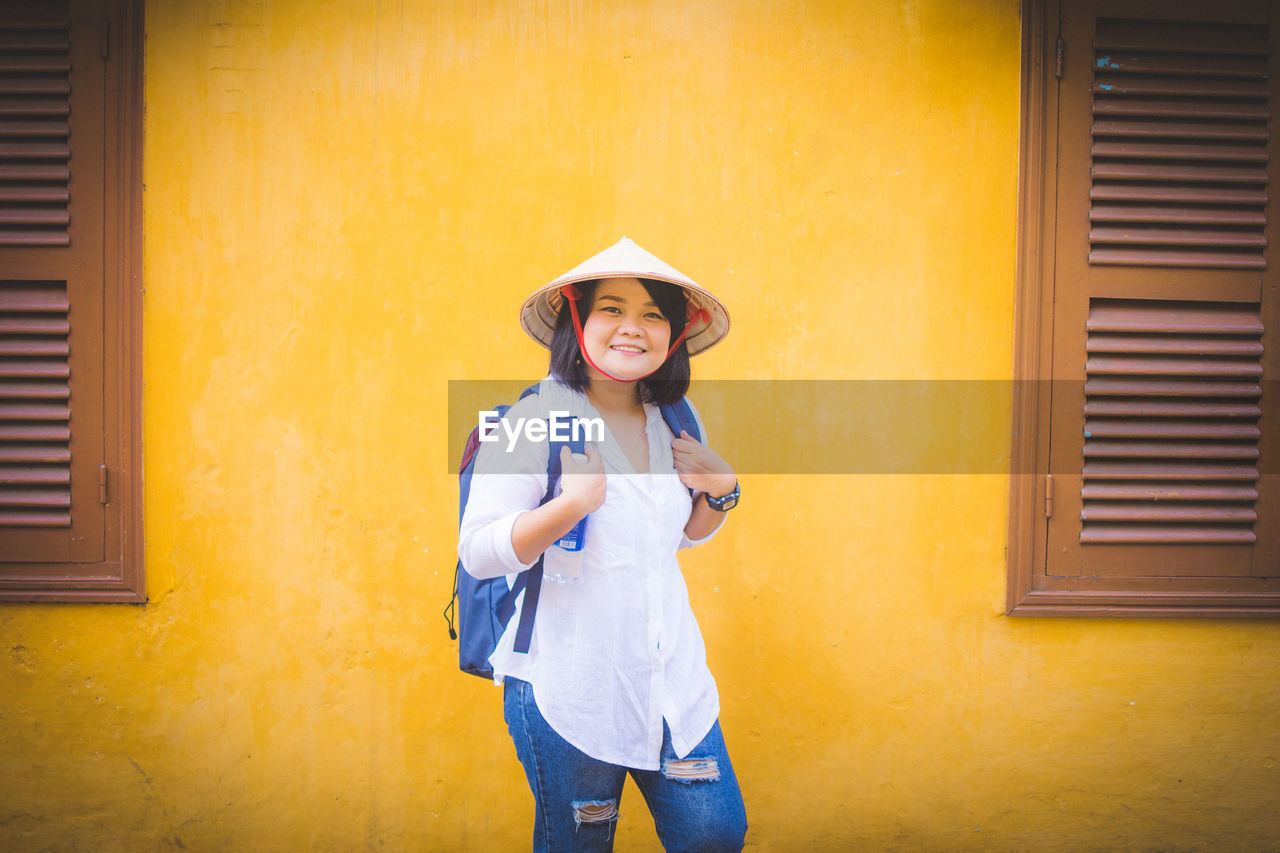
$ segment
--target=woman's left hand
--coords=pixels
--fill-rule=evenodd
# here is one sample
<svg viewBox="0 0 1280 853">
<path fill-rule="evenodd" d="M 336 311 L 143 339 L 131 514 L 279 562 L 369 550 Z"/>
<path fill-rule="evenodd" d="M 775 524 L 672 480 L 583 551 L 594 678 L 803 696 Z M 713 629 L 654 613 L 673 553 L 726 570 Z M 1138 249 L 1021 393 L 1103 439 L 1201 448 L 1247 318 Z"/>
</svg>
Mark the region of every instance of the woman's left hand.
<svg viewBox="0 0 1280 853">
<path fill-rule="evenodd" d="M 732 491 L 737 482 L 737 477 L 731 466 L 715 451 L 695 439 L 686 431 L 682 431 L 681 436 L 673 440 L 672 447 L 675 466 L 681 481 L 686 487 L 707 493 L 714 497 L 720 497 Z"/>
</svg>

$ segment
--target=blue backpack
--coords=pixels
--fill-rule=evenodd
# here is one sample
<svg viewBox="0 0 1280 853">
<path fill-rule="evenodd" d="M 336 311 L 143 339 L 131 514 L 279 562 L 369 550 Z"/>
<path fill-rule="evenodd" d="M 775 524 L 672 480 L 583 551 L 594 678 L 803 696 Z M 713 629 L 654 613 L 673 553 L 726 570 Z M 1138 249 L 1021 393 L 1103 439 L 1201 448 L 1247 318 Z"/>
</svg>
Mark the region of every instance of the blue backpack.
<svg viewBox="0 0 1280 853">
<path fill-rule="evenodd" d="M 543 555 L 531 568 L 518 574 L 510 587 L 505 576 L 482 580 L 472 577 L 458 560 L 456 564 L 452 597 L 444 612 L 451 640 L 459 639 L 459 664 L 462 671 L 492 680 L 493 672 L 489 659 L 515 611 L 516 601 L 522 591 L 526 596 L 515 638 L 514 651 L 528 654 L 543 574 Z M 469 435 L 459 468 L 459 525 L 465 511 L 479 445 L 479 430 L 477 426 Z M 661 414 L 674 435 L 678 437 L 683 429 L 700 442 L 701 435 L 688 400 L 683 398 L 676 403 L 660 407 Z M 581 452 L 583 441 L 551 442 L 548 463 L 547 489 L 539 505 L 553 498 L 561 473 L 560 446 L 568 445 L 572 452 Z M 538 394 L 539 384 L 535 383 L 521 393 L 519 399 Z M 494 406 L 499 418 L 503 417 L 510 405 Z"/>
</svg>

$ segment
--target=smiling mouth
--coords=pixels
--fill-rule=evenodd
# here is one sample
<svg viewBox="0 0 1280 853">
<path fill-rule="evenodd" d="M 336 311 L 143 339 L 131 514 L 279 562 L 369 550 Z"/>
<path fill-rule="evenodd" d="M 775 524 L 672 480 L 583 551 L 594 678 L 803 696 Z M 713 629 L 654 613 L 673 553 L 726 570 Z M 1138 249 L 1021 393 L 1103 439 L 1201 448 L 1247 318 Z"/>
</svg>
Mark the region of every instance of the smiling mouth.
<svg viewBox="0 0 1280 853">
<path fill-rule="evenodd" d="M 610 347 L 611 350 L 621 352 L 642 354 L 646 351 L 642 348 L 634 345 L 615 345 Z"/>
</svg>

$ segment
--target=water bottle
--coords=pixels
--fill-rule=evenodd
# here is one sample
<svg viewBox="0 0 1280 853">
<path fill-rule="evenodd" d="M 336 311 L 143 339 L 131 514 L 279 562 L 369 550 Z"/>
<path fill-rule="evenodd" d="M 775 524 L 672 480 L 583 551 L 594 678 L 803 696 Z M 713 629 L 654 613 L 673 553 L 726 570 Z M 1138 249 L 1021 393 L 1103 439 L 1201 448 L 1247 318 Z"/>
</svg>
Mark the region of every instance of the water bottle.
<svg viewBox="0 0 1280 853">
<path fill-rule="evenodd" d="M 563 584 L 576 582 L 581 578 L 582 550 L 585 544 L 585 532 L 589 515 L 582 518 L 566 533 L 553 544 L 558 551 L 556 563 L 561 570 L 546 576 L 555 582 Z M 574 452 L 572 458 L 576 464 L 582 464 L 588 461 L 585 454 Z M 562 492 L 562 483 L 557 483 L 556 496 Z"/>
</svg>

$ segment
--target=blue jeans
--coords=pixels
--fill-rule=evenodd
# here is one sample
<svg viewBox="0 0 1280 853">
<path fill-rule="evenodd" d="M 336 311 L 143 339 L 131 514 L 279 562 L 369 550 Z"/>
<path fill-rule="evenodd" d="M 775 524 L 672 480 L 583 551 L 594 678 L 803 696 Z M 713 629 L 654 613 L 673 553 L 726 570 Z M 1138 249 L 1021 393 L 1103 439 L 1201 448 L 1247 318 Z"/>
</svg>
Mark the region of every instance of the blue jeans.
<svg viewBox="0 0 1280 853">
<path fill-rule="evenodd" d="M 747 826 L 744 805 L 718 722 L 685 760 L 676 758 L 665 723 L 659 770 L 650 771 L 631 769 L 592 759 L 568 743 L 549 726 L 536 706 L 532 686 L 509 676 L 504 680 L 504 716 L 534 796 L 536 808 L 533 849 L 537 853 L 559 853 L 563 851 L 611 851 L 625 778 L 629 772 L 650 808 L 660 840 L 666 851 L 741 851 Z"/>
</svg>

